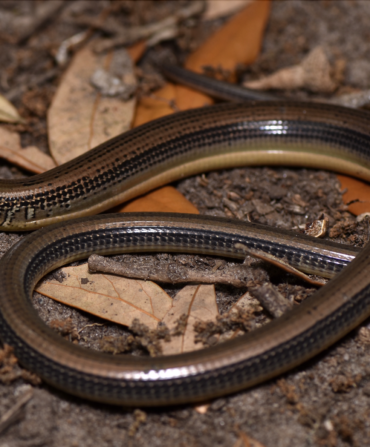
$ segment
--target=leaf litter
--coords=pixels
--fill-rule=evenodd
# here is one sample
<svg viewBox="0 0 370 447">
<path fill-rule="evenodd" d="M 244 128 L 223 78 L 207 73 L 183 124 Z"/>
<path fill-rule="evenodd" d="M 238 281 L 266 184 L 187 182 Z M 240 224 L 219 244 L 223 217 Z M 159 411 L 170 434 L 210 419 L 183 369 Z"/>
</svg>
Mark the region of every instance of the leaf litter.
<svg viewBox="0 0 370 447">
<path fill-rule="evenodd" d="M 129 129 L 133 116 L 136 101 L 134 97 L 128 99 L 134 92 L 136 85 L 131 59 L 125 49 L 112 50 L 109 54 L 98 55 L 93 52 L 91 44 L 84 47 L 76 54 L 63 77 L 63 81 L 58 88 L 48 112 L 48 133 L 50 150 L 57 164 L 62 164 L 82 154 L 113 137 Z M 121 100 L 120 96 L 124 96 L 125 100 Z"/>
<path fill-rule="evenodd" d="M 55 279 L 42 281 L 36 288 L 37 292 L 62 303 L 79 309 L 109 321 L 127 326 L 133 334 L 120 337 L 104 337 L 101 342 L 102 350 L 115 354 L 131 351 L 139 347 L 144 348 L 151 356 L 176 354 L 199 349 L 233 337 L 251 329 L 254 325 L 251 321 L 253 314 L 262 310 L 257 301 L 246 293 L 232 306 L 228 313 L 221 317 L 218 310 L 214 285 L 189 285 L 180 290 L 172 300 L 164 290 L 151 281 L 140 281 L 109 275 L 95 275 L 88 272 L 86 263 L 76 267 L 67 267 L 60 269 L 66 280 L 62 282 Z M 77 336 L 71 321 L 65 320 L 64 322 L 52 321 L 51 326 L 63 335 L 71 335 L 75 340 Z"/>
</svg>

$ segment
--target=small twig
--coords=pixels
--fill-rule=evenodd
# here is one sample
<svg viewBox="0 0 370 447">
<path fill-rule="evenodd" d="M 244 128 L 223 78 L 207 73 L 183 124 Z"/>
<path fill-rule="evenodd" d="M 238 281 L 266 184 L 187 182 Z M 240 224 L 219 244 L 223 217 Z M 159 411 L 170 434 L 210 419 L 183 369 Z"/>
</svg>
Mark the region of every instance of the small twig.
<svg viewBox="0 0 370 447">
<path fill-rule="evenodd" d="M 190 283 L 203 284 L 222 284 L 231 285 L 239 288 L 247 286 L 249 281 L 254 280 L 254 270 L 245 265 L 224 266 L 223 270 L 203 270 L 190 268 L 176 263 L 174 269 L 169 268 L 169 265 L 158 263 L 148 263 L 140 265 L 128 263 L 121 263 L 108 258 L 96 255 L 91 255 L 88 262 L 90 272 L 96 272 L 109 273 L 132 278 L 155 281 L 163 283 L 180 284 Z"/>
<path fill-rule="evenodd" d="M 88 40 L 93 34 L 96 28 L 100 26 L 103 26 L 108 17 L 112 9 L 111 5 L 103 9 L 100 13 L 98 17 L 94 19 L 94 24 L 91 24 L 88 29 L 74 35 L 63 41 L 60 46 L 56 54 L 55 59 L 59 66 L 62 66 L 66 64 L 68 60 L 68 52 L 80 45 L 80 46 Z"/>
<path fill-rule="evenodd" d="M 0 419 L 0 434 L 4 432 L 11 424 L 17 420 L 24 405 L 32 398 L 33 394 L 33 388 L 29 387 L 31 388 L 23 393 L 16 404 L 11 407 Z"/>
<path fill-rule="evenodd" d="M 168 29 L 172 36 L 175 32 L 174 29 L 178 24 L 180 22 L 202 12 L 204 8 L 204 2 L 200 1 L 194 1 L 189 3 L 189 5 L 177 11 L 172 15 L 160 21 L 141 26 L 136 26 L 128 28 L 123 27 L 112 19 L 109 23 L 98 24 L 95 20 L 87 19 L 83 19 L 83 24 L 98 28 L 110 34 L 117 34 L 114 38 L 96 43 L 95 49 L 98 53 L 106 51 L 118 46 L 123 46 L 128 44 L 132 44 L 140 40 L 149 38 L 159 33 L 163 33 Z M 158 42 L 158 36 L 152 41 L 154 42 Z M 79 22 L 81 25 L 81 21 L 79 18 Z"/>
<path fill-rule="evenodd" d="M 88 324 L 84 326 L 76 332 L 79 334 L 84 330 L 89 327 L 93 327 L 98 326 L 100 327 L 105 325 L 104 324 L 98 323 L 91 323 L 93 324 Z"/>
<path fill-rule="evenodd" d="M 243 244 L 238 243 L 234 245 L 236 249 L 241 249 L 247 254 L 254 257 L 261 259 L 282 269 L 293 275 L 298 277 L 313 285 L 317 286 L 321 286 L 325 285 L 325 282 L 315 280 L 311 278 L 302 272 L 293 267 L 285 261 L 274 256 L 257 249 L 252 249 L 248 247 Z"/>
<path fill-rule="evenodd" d="M 68 59 L 68 52 L 77 45 L 82 43 L 86 41 L 90 35 L 91 31 L 87 30 L 78 33 L 64 40 L 60 45 L 55 56 L 55 59 L 59 66 L 65 65 Z"/>
<path fill-rule="evenodd" d="M 29 80 L 29 84 L 25 82 L 4 94 L 5 97 L 10 101 L 12 101 L 21 95 L 26 91 L 38 86 L 46 83 L 51 80 L 58 75 L 60 69 L 56 68 L 52 68 L 46 72 L 39 75 L 36 75 Z"/>
<path fill-rule="evenodd" d="M 57 13 L 65 4 L 64 0 L 55 0 L 41 3 L 37 8 L 34 17 L 27 17 L 28 22 L 24 24 L 18 31 L 17 29 L 16 43 L 21 43 L 28 39 L 28 38 L 42 26 L 49 21 L 51 17 Z"/>
</svg>

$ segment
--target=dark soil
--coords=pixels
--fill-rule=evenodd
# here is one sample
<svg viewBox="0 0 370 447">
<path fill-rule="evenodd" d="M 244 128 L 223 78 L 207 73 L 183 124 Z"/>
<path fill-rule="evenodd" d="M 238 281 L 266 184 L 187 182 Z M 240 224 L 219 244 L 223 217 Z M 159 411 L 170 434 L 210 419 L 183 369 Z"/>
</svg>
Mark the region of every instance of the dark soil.
<svg viewBox="0 0 370 447">
<path fill-rule="evenodd" d="M 255 439 L 267 447 L 312 446 L 370 446 L 370 330 L 367 322 L 320 356 L 277 379 L 237 394 L 212 401 L 204 414 L 191 405 L 169 408 L 137 409 L 96 404 L 67 395 L 44 384 L 37 385 L 34 376 L 22 375 L 16 365 L 14 373 L 18 378 L 10 383 L 0 383 L 0 418 L 17 404 L 26 391 L 33 388 L 33 396 L 0 434 L 0 447 L 45 446 L 85 447 L 92 446 L 247 446 L 247 437 Z M 367 222 L 358 224 L 343 204 L 340 186 L 335 174 L 314 170 L 261 167 L 222 171 L 187 179 L 176 185 L 197 207 L 201 213 L 238 218 L 289 229 L 301 229 L 307 223 L 324 215 L 329 220 L 329 233 L 338 241 L 362 247 L 368 238 Z M 42 2 L 16 1 L 0 1 L 1 72 L 0 77 L 0 92 L 10 99 L 27 120 L 27 125 L 10 126 L 21 132 L 23 144 L 37 145 L 47 152 L 46 112 L 64 70 L 56 66 L 53 57 L 62 41 L 87 28 L 77 19 L 96 17 L 109 5 L 106 1 L 67 2 L 44 24 L 35 29 L 30 36 L 20 34 L 19 17 L 27 16 L 34 17 L 35 10 Z M 356 88 L 368 88 L 370 83 L 370 1 L 303 1 L 274 1 L 260 57 L 252 66 L 241 69 L 241 77 L 251 79 L 298 62 L 314 47 L 323 44 L 334 65 L 339 59 L 346 63 L 339 91 L 350 91 Z M 54 320 L 68 321 L 70 338 L 84 346 L 100 350 L 103 337 L 126 334 L 127 330 L 62 305 L 36 293 L 32 301 L 47 324 Z M 143 57 L 142 71 L 162 52 L 180 53 L 180 60 L 221 24 L 222 20 L 206 24 L 193 19 L 183 25 L 177 41 L 159 44 Z M 163 18 L 185 2 L 140 2 L 116 2 L 115 13 L 125 26 L 143 24 Z M 290 301 L 299 302 L 315 290 L 300 281 L 269 267 L 267 271 L 273 285 Z M 221 313 L 226 312 L 245 290 L 218 285 L 217 298 Z M 27 174 L 0 160 L 0 178 L 11 178 Z M 4 253 L 19 239 L 20 235 L 0 233 L 0 252 Z M 189 257 L 189 265 L 212 265 L 213 260 Z M 165 286 L 173 297 L 181 286 Z M 311 96 L 305 92 L 293 92 L 299 98 Z"/>
</svg>

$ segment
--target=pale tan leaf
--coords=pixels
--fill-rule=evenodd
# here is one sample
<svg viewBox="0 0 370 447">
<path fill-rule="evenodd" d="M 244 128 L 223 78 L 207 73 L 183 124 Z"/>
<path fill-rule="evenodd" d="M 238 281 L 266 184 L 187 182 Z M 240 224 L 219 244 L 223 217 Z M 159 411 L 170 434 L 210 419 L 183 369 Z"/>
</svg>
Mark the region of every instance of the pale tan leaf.
<svg viewBox="0 0 370 447">
<path fill-rule="evenodd" d="M 52 158 L 46 154 L 42 152 L 35 146 L 29 146 L 23 149 L 21 147 L 20 138 L 18 133 L 10 131 L 10 130 L 0 127 L 0 157 L 3 158 L 16 165 L 35 173 L 42 173 L 56 166 Z"/>
<path fill-rule="evenodd" d="M 253 1 L 254 0 L 216 0 L 218 1 L 211 0 L 207 0 L 207 8 L 205 13 L 203 17 L 207 20 L 211 20 L 233 14 Z"/>
<path fill-rule="evenodd" d="M 204 322 L 215 319 L 219 315 L 216 300 L 214 285 L 201 285 L 199 286 L 186 286 L 177 294 L 173 301 L 173 306 L 164 317 L 162 321 L 168 326 L 170 330 L 174 328 L 178 319 L 184 315 L 188 316 L 185 330 L 182 336 L 173 336 L 171 342 L 162 342 L 162 354 L 167 355 L 191 351 L 203 348 L 201 343 L 194 343 L 195 332 L 194 327 L 195 322 L 200 321 Z"/>
<path fill-rule="evenodd" d="M 281 69 L 272 74 L 257 80 L 245 82 L 244 86 L 248 88 L 263 90 L 272 89 L 283 89 L 290 90 L 300 88 L 305 88 L 313 92 L 330 93 L 337 87 L 335 80 L 333 80 L 331 74 L 332 70 L 328 59 L 323 48 L 320 45 L 311 51 L 302 61 L 300 64 Z"/>
<path fill-rule="evenodd" d="M 63 303 L 116 323 L 130 326 L 135 318 L 150 328 L 155 329 L 157 325 L 172 307 L 172 300 L 161 288 L 151 281 L 132 280 L 112 275 L 97 275 L 88 273 L 87 263 L 80 266 L 63 268 L 62 270 L 68 277 L 61 283 L 55 280 L 45 281 L 38 285 L 35 291 Z"/>
<path fill-rule="evenodd" d="M 130 58 L 124 49 L 113 50 L 107 54 L 95 54 L 89 45 L 76 54 L 63 78 L 62 82 L 59 86 L 48 113 L 49 142 L 50 150 L 57 164 L 61 164 L 72 159 L 111 138 L 127 130 L 130 126 L 133 116 L 135 104 L 135 99 L 126 100 L 120 99 L 123 95 L 122 87 L 126 86 L 132 92 L 135 82 Z M 92 81 L 108 94 L 119 93 L 121 97 L 105 96 L 100 92 L 99 88 L 92 85 Z M 118 88 L 113 89 L 117 84 Z M 118 83 L 122 82 L 122 86 Z"/>
<path fill-rule="evenodd" d="M 9 123 L 14 123 L 25 122 L 23 118 L 21 117 L 16 109 L 4 96 L 0 95 L 0 121 L 6 122 Z"/>
</svg>

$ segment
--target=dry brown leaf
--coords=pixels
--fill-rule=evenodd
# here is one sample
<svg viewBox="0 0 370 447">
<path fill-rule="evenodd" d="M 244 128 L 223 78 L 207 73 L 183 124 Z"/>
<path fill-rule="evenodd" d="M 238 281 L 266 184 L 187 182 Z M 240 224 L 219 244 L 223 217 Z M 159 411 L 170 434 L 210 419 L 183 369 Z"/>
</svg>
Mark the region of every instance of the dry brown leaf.
<svg viewBox="0 0 370 447">
<path fill-rule="evenodd" d="M 196 332 L 193 325 L 200 322 L 208 323 L 216 320 L 219 315 L 214 286 L 210 285 L 186 286 L 179 292 L 173 300 L 161 288 L 151 281 L 133 280 L 107 274 L 89 274 L 87 264 L 76 267 L 68 267 L 61 269 L 67 278 L 61 283 L 56 280 L 50 280 L 44 281 L 37 286 L 36 291 L 46 296 L 62 303 L 82 310 L 104 319 L 127 326 L 131 325 L 134 319 L 138 319 L 141 323 L 152 329 L 156 329 L 158 322 L 162 322 L 169 328 L 173 335 L 170 342 L 161 341 L 162 354 L 167 355 L 187 352 L 204 348 L 203 343 L 194 343 Z M 238 314 L 242 311 L 246 314 L 251 314 L 262 309 L 257 301 L 246 292 L 234 305 L 227 315 Z M 233 338 L 239 334 L 240 330 L 226 332 L 214 338 L 222 341 Z"/>
<path fill-rule="evenodd" d="M 90 274 L 86 264 L 76 267 L 68 267 L 61 269 L 67 278 L 61 283 L 56 280 L 44 281 L 37 286 L 36 291 L 64 304 L 83 310 L 99 317 L 129 327 L 136 318 L 151 329 L 155 329 L 160 320 L 170 328 L 175 327 L 179 318 L 186 314 L 187 318 L 183 335 L 172 337 L 172 342 L 162 342 L 163 354 L 172 354 L 201 349 L 203 345 L 194 343 L 195 334 L 194 327 L 194 322 L 215 320 L 218 314 L 214 285 L 187 286 L 180 291 L 173 300 L 158 286 L 150 281 L 132 280 L 112 275 Z"/>
<path fill-rule="evenodd" d="M 205 13 L 203 17 L 206 20 L 213 20 L 217 18 L 226 16 L 234 13 L 251 3 L 254 0 L 217 0 L 219 1 L 207 0 L 207 8 Z"/>
<path fill-rule="evenodd" d="M 61 283 L 56 280 L 45 281 L 37 286 L 36 291 L 55 300 L 116 323 L 130 326 L 135 318 L 150 328 L 155 329 L 164 316 L 172 307 L 172 299 L 161 288 L 151 281 L 130 280 L 112 275 L 97 275 L 88 273 L 87 263 L 77 267 L 66 267 L 61 270 L 67 275 L 67 279 Z"/>
<path fill-rule="evenodd" d="M 176 104 L 176 92 L 178 87 L 168 82 L 163 88 L 155 92 L 155 95 L 143 98 L 138 102 L 135 113 L 133 127 L 136 127 L 150 121 L 172 113 L 174 112 L 173 104 Z"/>
<path fill-rule="evenodd" d="M 361 214 L 370 212 L 370 185 L 363 181 L 342 175 L 336 175 L 341 185 L 342 190 L 346 189 L 347 190 L 342 196 L 344 204 L 348 204 L 348 210 L 355 215 L 359 215 Z"/>
<path fill-rule="evenodd" d="M 191 54 L 186 62 L 186 67 L 193 70 L 201 72 L 203 66 L 210 65 L 215 67 L 220 66 L 226 70 L 234 71 L 238 63 L 248 64 L 253 62 L 259 54 L 264 30 L 267 22 L 270 6 L 270 1 L 260 0 L 247 5 L 245 8 L 233 17 L 221 28 L 203 43 L 201 47 Z"/>
<path fill-rule="evenodd" d="M 176 327 L 178 319 L 186 314 L 187 320 L 185 330 L 183 335 L 172 337 L 171 342 L 162 342 L 162 353 L 165 355 L 175 354 L 197 350 L 203 348 L 202 344 L 194 342 L 195 335 L 194 324 L 199 321 L 205 321 L 214 320 L 219 314 L 216 299 L 215 290 L 213 285 L 199 285 L 197 286 L 186 286 L 177 294 L 173 300 L 173 306 L 167 313 L 162 320 L 170 330 Z"/>
<path fill-rule="evenodd" d="M 113 211 L 118 212 L 140 212 L 144 211 L 151 212 L 171 212 L 195 214 L 199 214 L 198 209 L 190 202 L 177 190 L 171 186 L 167 186 L 151 192 L 141 197 L 126 204 L 121 207 L 118 207 Z"/>
<path fill-rule="evenodd" d="M 130 56 L 134 64 L 140 60 L 144 53 L 147 47 L 146 45 L 146 41 L 142 40 L 126 48 L 126 49 Z"/>
<path fill-rule="evenodd" d="M 323 48 L 319 46 L 311 51 L 302 61 L 300 64 L 293 66 L 281 69 L 274 73 L 258 80 L 245 82 L 244 86 L 248 88 L 263 90 L 274 89 L 293 90 L 291 89 L 305 88 L 313 92 L 330 93 L 337 87 L 331 76 L 331 66 Z"/>
<path fill-rule="evenodd" d="M 23 149 L 21 147 L 20 137 L 18 133 L 9 130 L 5 128 L 0 127 L 0 157 L 5 159 L 14 164 L 34 173 L 42 173 L 56 166 L 54 161 L 51 157 L 44 153 L 34 146 L 30 146 Z"/>
<path fill-rule="evenodd" d="M 125 131 L 130 127 L 134 111 L 135 99 L 123 101 L 117 97 L 111 97 L 103 96 L 91 83 L 92 76 L 100 70 L 101 73 L 108 72 L 115 75 L 116 66 L 120 66 L 120 74 L 129 58 L 125 49 L 115 50 L 103 55 L 98 55 L 93 52 L 90 45 L 79 51 L 74 57 L 59 86 L 48 113 L 49 144 L 50 150 L 57 164 L 61 164 L 72 159 L 111 138 Z M 130 85 L 134 82 L 133 74 L 126 71 Z"/>
<path fill-rule="evenodd" d="M 25 123 L 24 119 L 20 116 L 17 110 L 4 96 L 0 95 L 0 121 L 6 122 L 9 123 L 21 123 L 19 122 Z"/>
<path fill-rule="evenodd" d="M 213 322 L 217 325 L 217 318 L 219 315 L 214 286 L 212 285 L 200 285 L 198 286 L 186 286 L 177 294 L 173 301 L 173 306 L 162 320 L 173 334 L 179 323 L 179 320 L 185 315 L 187 319 L 185 325 L 182 321 L 183 329 L 176 335 L 172 335 L 170 342 L 161 342 L 162 352 L 165 355 L 177 354 L 205 348 L 203 344 L 194 342 L 197 333 L 194 329 L 195 323 L 203 322 L 206 323 Z M 233 305 L 226 316 L 240 315 L 240 312 L 251 315 L 255 312 L 262 311 L 262 308 L 257 300 L 247 292 Z M 242 331 L 239 329 L 226 332 L 219 336 L 215 334 L 213 337 L 220 342 L 236 337 Z"/>
</svg>

